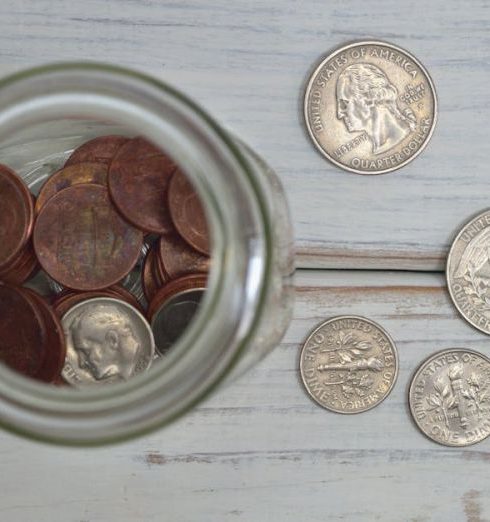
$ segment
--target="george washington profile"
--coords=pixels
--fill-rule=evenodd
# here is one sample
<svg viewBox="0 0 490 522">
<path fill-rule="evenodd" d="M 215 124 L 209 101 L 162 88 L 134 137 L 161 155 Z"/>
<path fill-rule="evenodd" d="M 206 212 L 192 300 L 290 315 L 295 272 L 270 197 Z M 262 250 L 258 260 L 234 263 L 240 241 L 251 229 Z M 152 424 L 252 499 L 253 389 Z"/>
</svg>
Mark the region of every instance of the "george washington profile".
<svg viewBox="0 0 490 522">
<path fill-rule="evenodd" d="M 349 132 L 364 131 L 371 140 L 373 154 L 380 154 L 389 150 L 398 144 L 412 131 L 416 129 L 416 120 L 412 111 L 408 108 L 402 113 L 398 107 L 397 102 L 398 93 L 397 89 L 389 80 L 385 73 L 377 66 L 367 63 L 349 65 L 339 76 L 336 87 L 337 103 L 337 115 L 344 123 Z"/>
</svg>

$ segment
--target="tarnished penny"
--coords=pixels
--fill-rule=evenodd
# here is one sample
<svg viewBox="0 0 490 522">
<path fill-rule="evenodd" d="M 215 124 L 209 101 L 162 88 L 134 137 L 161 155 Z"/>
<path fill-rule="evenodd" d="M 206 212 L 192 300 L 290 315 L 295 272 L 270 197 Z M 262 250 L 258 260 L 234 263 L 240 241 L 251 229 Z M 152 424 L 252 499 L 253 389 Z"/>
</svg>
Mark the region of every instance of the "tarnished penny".
<svg viewBox="0 0 490 522">
<path fill-rule="evenodd" d="M 105 187 L 92 184 L 83 184 L 68 188 L 53 196 L 44 206 L 38 216 L 34 231 L 34 247 L 40 263 L 44 270 L 54 279 L 66 287 L 77 290 L 93 290 L 112 286 L 126 276 L 138 260 L 143 241 L 143 233 L 124 220 L 117 212 L 112 205 Z"/>
<path fill-rule="evenodd" d="M 158 266 L 158 253 L 153 247 L 147 254 L 143 267 L 142 274 L 142 285 L 145 296 L 148 301 L 151 301 L 161 286 L 166 282 L 168 278 L 162 276 Z"/>
<path fill-rule="evenodd" d="M 0 361 L 12 369 L 28 377 L 37 378 L 42 371 L 46 353 L 46 329 L 44 325 L 44 318 L 34 303 L 18 288 L 0 283 Z"/>
<path fill-rule="evenodd" d="M 29 242 L 16 260 L 14 264 L 10 266 L 8 270 L 0 272 L 0 280 L 13 285 L 20 285 L 35 275 L 40 267 L 31 242 Z"/>
<path fill-rule="evenodd" d="M 181 292 L 173 296 L 163 303 L 155 314 L 151 325 L 154 335 L 157 350 L 161 356 L 168 352 L 188 327 L 198 310 L 206 289 L 196 289 Z"/>
<path fill-rule="evenodd" d="M 457 309 L 468 323 L 485 333 L 490 335 L 490 209 L 473 218 L 463 227 L 454 240 L 449 253 L 446 268 L 446 275 L 449 292 L 453 302 Z"/>
<path fill-rule="evenodd" d="M 75 164 L 85 162 L 93 162 L 105 164 L 108 167 L 119 149 L 127 142 L 129 138 L 123 136 L 113 135 L 108 135 L 95 138 L 85 143 L 73 151 L 73 152 L 66 162 L 65 167 Z"/>
<path fill-rule="evenodd" d="M 63 316 L 62 322 L 67 342 L 67 355 L 62 374 L 64 379 L 75 386 L 100 385 L 125 381 L 137 374 L 146 371 L 150 366 L 154 357 L 154 339 L 149 325 L 143 316 L 135 309 L 123 301 L 106 298 L 97 298 L 78 304 Z"/>
<path fill-rule="evenodd" d="M 210 258 L 200 253 L 191 247 L 176 234 L 163 235 L 159 241 L 159 246 L 158 251 L 163 268 L 169 279 L 174 279 L 184 275 L 198 272 L 205 273 L 209 271 L 210 262 Z"/>
<path fill-rule="evenodd" d="M 107 186 L 107 178 L 108 166 L 104 164 L 91 162 L 93 163 L 80 163 L 69 166 L 59 170 L 46 180 L 40 191 L 37 199 L 35 208 L 37 214 L 47 201 L 58 192 L 74 185 L 89 183 Z"/>
<path fill-rule="evenodd" d="M 394 386 L 398 372 L 398 359 L 395 344 L 386 331 L 377 324 L 365 318 L 356 316 L 340 316 L 326 321 L 318 326 L 307 339 L 302 350 L 300 360 L 300 370 L 302 379 L 307 391 L 314 401 L 325 408 L 338 413 L 350 414 L 364 412 L 376 406 L 386 398 Z"/>
<path fill-rule="evenodd" d="M 437 443 L 448 446 L 467 446 L 481 441 L 490 435 L 490 360 L 483 355 L 468 349 L 450 349 L 438 352 L 424 361 L 413 377 L 409 392 L 410 410 L 416 424 L 425 435 Z"/>
<path fill-rule="evenodd" d="M 84 301 L 100 297 L 120 299 L 126 302 L 135 308 L 142 314 L 144 312 L 140 304 L 132 294 L 118 285 L 116 285 L 105 289 L 86 292 L 79 292 L 69 291 L 62 294 L 55 299 L 53 303 L 53 307 L 59 318 L 64 316 L 72 307 Z"/>
<path fill-rule="evenodd" d="M 360 41 L 338 49 L 324 59 L 312 74 L 306 90 L 304 108 L 307 129 L 315 145 L 323 155 L 339 167 L 360 174 L 380 174 L 390 172 L 409 163 L 425 148 L 433 132 L 437 115 L 437 103 L 435 90 L 431 78 L 421 63 L 405 50 L 385 42 L 369 41 Z"/>
<path fill-rule="evenodd" d="M 38 294 L 33 290 L 27 288 L 23 288 L 23 292 L 27 294 L 34 302 L 43 318 L 46 332 L 46 344 L 45 357 L 41 368 L 36 377 L 45 382 L 54 382 L 60 377 L 66 355 L 66 346 L 64 333 L 59 319 L 49 304 Z"/>
<path fill-rule="evenodd" d="M 32 231 L 34 215 L 33 199 L 28 189 L 20 178 L 12 170 L 0 163 L 0 271 L 6 268 L 20 253 L 27 243 Z"/>
<path fill-rule="evenodd" d="M 109 190 L 113 201 L 123 216 L 133 224 L 144 231 L 160 234 L 168 232 L 172 229 L 171 221 L 166 202 L 169 182 L 176 167 L 172 160 L 159 149 L 142 138 L 134 138 L 124 145 L 118 152 L 111 164 L 108 177 Z"/>
<path fill-rule="evenodd" d="M 169 207 L 172 220 L 179 233 L 193 248 L 206 255 L 210 255 L 210 250 L 209 237 L 206 217 L 198 195 L 190 182 L 179 168 L 175 173 L 170 183 L 168 194 Z"/>
<path fill-rule="evenodd" d="M 177 294 L 186 291 L 197 289 L 206 290 L 207 282 L 207 275 L 203 274 L 190 274 L 169 282 L 159 289 L 155 296 L 150 303 L 148 309 L 147 316 L 151 322 L 154 318 L 155 314 L 166 301 Z"/>
</svg>

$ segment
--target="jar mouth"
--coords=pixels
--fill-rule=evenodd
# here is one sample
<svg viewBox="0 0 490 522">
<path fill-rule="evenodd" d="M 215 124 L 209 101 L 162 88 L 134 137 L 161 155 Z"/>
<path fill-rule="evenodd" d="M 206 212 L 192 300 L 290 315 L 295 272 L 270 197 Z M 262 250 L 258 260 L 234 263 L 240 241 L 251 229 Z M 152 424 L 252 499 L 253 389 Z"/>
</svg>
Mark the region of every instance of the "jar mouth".
<svg viewBox="0 0 490 522">
<path fill-rule="evenodd" d="M 168 152 L 191 179 L 203 202 L 211 231 L 213 260 L 206 294 L 194 320 L 161 364 L 154 365 L 147 373 L 138 375 L 126 382 L 78 390 L 51 387 L 22 377 L 0 364 L 0 424 L 5 428 L 25 436 L 53 443 L 72 445 L 95 445 L 118 441 L 143 434 L 169 422 L 192 407 L 216 386 L 238 359 L 248 342 L 262 311 L 271 265 L 271 225 L 266 202 L 252 167 L 229 136 L 197 105 L 175 89 L 158 80 L 128 69 L 97 63 L 61 63 L 30 69 L 0 80 L 0 146 L 22 129 L 48 121 L 66 121 L 72 118 L 116 122 L 135 134 L 143 135 Z"/>
</svg>

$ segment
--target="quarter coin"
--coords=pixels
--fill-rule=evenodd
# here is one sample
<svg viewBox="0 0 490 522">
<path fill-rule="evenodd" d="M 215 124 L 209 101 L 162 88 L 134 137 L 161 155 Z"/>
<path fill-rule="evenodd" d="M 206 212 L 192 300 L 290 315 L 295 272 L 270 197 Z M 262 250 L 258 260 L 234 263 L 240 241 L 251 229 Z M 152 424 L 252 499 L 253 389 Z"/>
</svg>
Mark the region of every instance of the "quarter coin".
<svg viewBox="0 0 490 522">
<path fill-rule="evenodd" d="M 137 374 L 148 370 L 154 357 L 154 338 L 148 322 L 134 307 L 118 299 L 106 298 L 95 298 L 81 303 L 70 309 L 61 319 L 67 343 L 67 353 L 62 375 L 67 382 L 75 386 L 98 385 L 125 381 Z"/>
<path fill-rule="evenodd" d="M 433 132 L 437 115 L 437 101 L 433 83 L 427 71 L 417 59 L 405 50 L 388 43 L 376 41 L 360 41 L 338 49 L 324 59 L 312 74 L 305 93 L 304 109 L 307 128 L 313 142 L 322 154 L 336 165 L 346 170 L 360 174 L 383 174 L 402 167 L 414 159 L 426 146 Z"/>
<path fill-rule="evenodd" d="M 73 151 L 73 152 L 66 162 L 65 167 L 75 164 L 85 162 L 92 162 L 101 163 L 107 166 L 109 166 L 118 150 L 127 142 L 129 138 L 117 135 L 108 135 L 95 138 L 83 144 Z"/>
<path fill-rule="evenodd" d="M 453 302 L 459 312 L 468 323 L 485 333 L 490 335 L 490 209 L 475 217 L 464 226 L 454 240 L 449 253 L 446 268 L 446 276 L 449 292 Z"/>
<path fill-rule="evenodd" d="M 45 204 L 38 216 L 34 231 L 34 247 L 41 266 L 55 280 L 68 288 L 78 290 L 95 290 L 114 285 L 129 273 L 138 260 L 143 242 L 143 233 L 125 221 L 112 206 L 106 188 L 95 184 L 74 185 L 58 193 Z"/>
<path fill-rule="evenodd" d="M 121 147 L 112 162 L 109 170 L 108 183 L 112 200 L 122 215 L 135 226 L 146 232 L 152 232 L 158 234 L 163 234 L 172 230 L 172 224 L 166 202 L 169 182 L 176 167 L 172 159 L 159 149 L 142 138 L 134 138 Z"/>
<path fill-rule="evenodd" d="M 376 323 L 365 318 L 356 316 L 339 316 L 323 322 L 308 337 L 302 349 L 300 360 L 300 372 L 305 387 L 312 399 L 321 406 L 334 412 L 348 414 L 364 412 L 376 406 L 386 398 L 394 386 L 398 372 L 398 359 L 395 344 L 386 331 Z"/>
<path fill-rule="evenodd" d="M 467 446 L 481 441 L 490 435 L 490 360 L 477 352 L 465 349 L 450 349 L 438 352 L 424 361 L 413 377 L 409 392 L 410 411 L 416 424 L 425 435 L 437 443 L 447 446 Z"/>
</svg>

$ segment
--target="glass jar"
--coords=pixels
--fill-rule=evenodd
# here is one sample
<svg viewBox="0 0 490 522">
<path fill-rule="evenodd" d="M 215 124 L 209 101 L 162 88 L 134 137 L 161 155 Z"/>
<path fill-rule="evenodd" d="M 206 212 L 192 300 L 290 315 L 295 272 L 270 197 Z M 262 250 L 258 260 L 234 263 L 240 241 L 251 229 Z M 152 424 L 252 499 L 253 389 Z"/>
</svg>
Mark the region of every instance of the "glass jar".
<svg viewBox="0 0 490 522">
<path fill-rule="evenodd" d="M 0 364 L 0 423 L 7 429 L 26 436 L 58 444 L 95 445 L 131 438 L 164 425 L 187 411 L 226 378 L 233 378 L 277 345 L 289 324 L 292 310 L 292 285 L 293 263 L 291 223 L 284 193 L 277 176 L 251 149 L 229 134 L 198 106 L 178 91 L 155 79 L 127 69 L 99 64 L 70 63 L 42 66 L 0 80 L 0 161 L 18 172 L 35 194 L 48 175 L 60 167 L 75 147 L 96 136 L 110 134 L 143 135 L 170 154 L 191 179 L 204 204 L 212 239 L 212 265 L 207 292 L 197 315 L 163 362 L 124 383 L 80 389 L 47 385 L 22 377 Z"/>
</svg>

